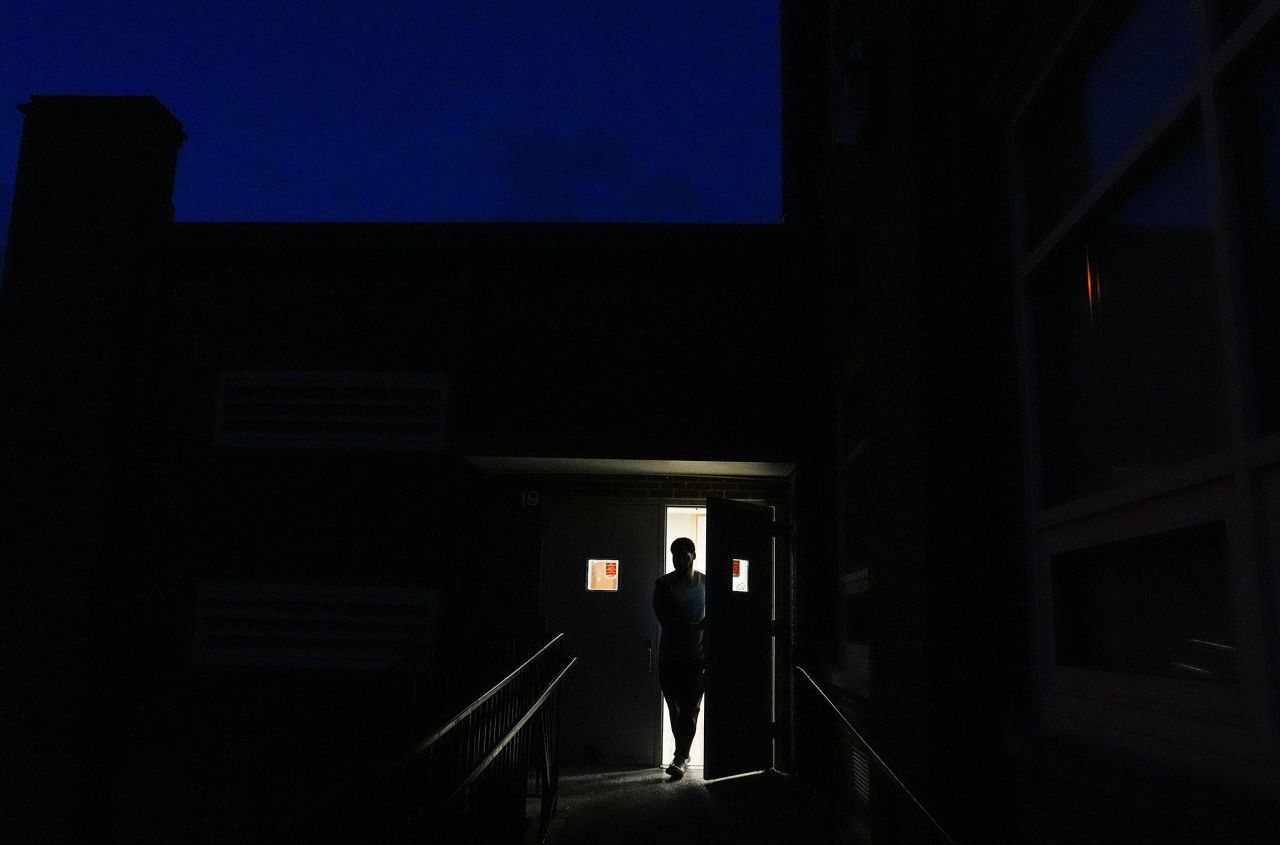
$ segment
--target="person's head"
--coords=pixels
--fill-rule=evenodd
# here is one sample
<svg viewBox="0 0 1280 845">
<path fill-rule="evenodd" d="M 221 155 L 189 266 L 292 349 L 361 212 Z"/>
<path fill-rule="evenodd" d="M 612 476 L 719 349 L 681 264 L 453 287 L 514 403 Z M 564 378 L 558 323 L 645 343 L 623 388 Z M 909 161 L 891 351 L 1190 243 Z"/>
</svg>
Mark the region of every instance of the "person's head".
<svg viewBox="0 0 1280 845">
<path fill-rule="evenodd" d="M 670 548 L 673 565 L 676 571 L 682 574 L 688 574 L 692 568 L 696 553 L 694 541 L 686 537 L 680 537 L 673 541 Z"/>
</svg>

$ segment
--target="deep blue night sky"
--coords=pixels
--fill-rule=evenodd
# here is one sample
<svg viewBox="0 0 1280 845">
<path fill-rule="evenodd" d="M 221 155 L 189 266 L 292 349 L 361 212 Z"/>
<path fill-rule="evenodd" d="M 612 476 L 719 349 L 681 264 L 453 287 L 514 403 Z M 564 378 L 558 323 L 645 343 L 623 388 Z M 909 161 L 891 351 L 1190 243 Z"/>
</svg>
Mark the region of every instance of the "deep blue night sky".
<svg viewBox="0 0 1280 845">
<path fill-rule="evenodd" d="M 198 4 L 118 1 L 0 2 L 0 231 L 6 233 L 22 122 L 15 106 L 35 94 L 155 94 L 183 123 L 189 138 L 180 154 L 175 201 L 179 220 L 506 220 L 722 222 L 774 222 L 781 216 L 778 0 L 643 0 L 393 2 L 226 0 Z"/>
</svg>

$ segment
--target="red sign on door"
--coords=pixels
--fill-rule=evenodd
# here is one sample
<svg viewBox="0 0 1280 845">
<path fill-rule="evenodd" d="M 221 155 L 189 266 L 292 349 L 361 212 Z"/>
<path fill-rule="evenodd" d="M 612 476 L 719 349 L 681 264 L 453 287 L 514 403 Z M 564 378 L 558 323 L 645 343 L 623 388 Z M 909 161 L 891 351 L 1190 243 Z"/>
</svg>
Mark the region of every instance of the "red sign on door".
<svg viewBox="0 0 1280 845">
<path fill-rule="evenodd" d="M 732 564 L 732 575 L 736 578 L 741 576 L 740 569 L 740 565 L 741 561 L 738 559 L 733 559 Z"/>
<path fill-rule="evenodd" d="M 589 559 L 588 563 L 587 576 L 587 591 L 600 591 L 617 592 L 619 581 L 618 577 L 619 569 L 619 561 L 615 559 Z"/>
</svg>

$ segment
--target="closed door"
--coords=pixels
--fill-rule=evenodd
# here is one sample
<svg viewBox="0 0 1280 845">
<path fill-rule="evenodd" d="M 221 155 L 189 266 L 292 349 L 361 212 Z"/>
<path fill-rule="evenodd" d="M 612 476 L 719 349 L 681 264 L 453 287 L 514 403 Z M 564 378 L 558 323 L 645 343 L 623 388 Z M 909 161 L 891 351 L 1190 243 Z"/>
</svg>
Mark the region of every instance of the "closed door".
<svg viewBox="0 0 1280 845">
<path fill-rule="evenodd" d="M 561 753 L 565 763 L 655 765 L 660 748 L 660 709 L 656 666 L 658 630 L 651 604 L 654 580 L 662 574 L 663 561 L 658 548 L 664 533 L 665 507 L 661 504 L 639 504 L 567 499 L 546 503 L 547 528 L 542 585 L 542 608 L 551 633 L 566 632 L 569 651 L 579 657 L 578 667 L 562 694 Z"/>
</svg>

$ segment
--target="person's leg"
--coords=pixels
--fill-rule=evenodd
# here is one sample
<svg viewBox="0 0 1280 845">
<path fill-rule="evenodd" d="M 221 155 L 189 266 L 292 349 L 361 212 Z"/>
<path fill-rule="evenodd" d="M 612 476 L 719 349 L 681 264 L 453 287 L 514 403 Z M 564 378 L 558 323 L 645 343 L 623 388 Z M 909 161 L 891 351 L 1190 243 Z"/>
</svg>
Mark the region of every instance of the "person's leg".
<svg viewBox="0 0 1280 845">
<path fill-rule="evenodd" d="M 690 688 L 695 679 L 689 667 L 677 664 L 672 665 L 660 665 L 659 680 L 664 698 L 668 706 L 675 745 L 674 758 L 665 771 L 675 780 L 683 777 L 696 724 L 697 713 L 696 706 L 697 698 L 692 698 L 695 706 L 692 721 L 688 712 L 692 692 Z"/>
<path fill-rule="evenodd" d="M 667 706 L 673 735 L 675 739 L 675 743 L 678 754 L 681 743 L 681 731 L 682 719 L 681 700 L 671 687 L 663 687 L 663 693 Z"/>
<path fill-rule="evenodd" d="M 679 690 L 680 673 L 673 667 L 660 664 L 659 669 L 659 682 L 663 697 L 668 709 L 673 736 L 675 740 L 676 757 L 680 757 L 682 719 L 681 715 L 682 697 Z"/>
<path fill-rule="evenodd" d="M 704 692 L 704 677 L 702 668 L 697 666 L 688 667 L 682 672 L 678 685 L 680 719 L 677 723 L 673 714 L 673 732 L 676 737 L 676 755 L 687 759 L 696 731 L 701 702 Z"/>
<path fill-rule="evenodd" d="M 666 688 L 671 702 L 670 708 L 672 723 L 672 729 L 676 746 L 676 758 L 687 758 L 695 733 L 702 692 L 702 673 L 700 667 L 692 666 L 674 666 L 669 668 Z"/>
</svg>

